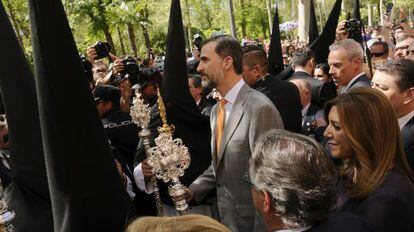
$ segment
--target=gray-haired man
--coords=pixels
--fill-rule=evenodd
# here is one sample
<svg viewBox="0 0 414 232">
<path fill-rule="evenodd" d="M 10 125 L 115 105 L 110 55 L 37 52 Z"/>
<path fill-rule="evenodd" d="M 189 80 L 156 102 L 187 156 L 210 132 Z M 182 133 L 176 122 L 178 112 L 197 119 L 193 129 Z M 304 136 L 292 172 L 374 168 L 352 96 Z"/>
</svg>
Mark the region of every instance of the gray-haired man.
<svg viewBox="0 0 414 232">
<path fill-rule="evenodd" d="M 251 189 L 254 205 L 257 210 L 263 217 L 267 231 L 367 231 L 364 224 L 357 216 L 349 214 L 338 214 L 329 218 L 330 210 L 334 201 L 337 178 L 336 172 L 332 161 L 325 153 L 322 147 L 314 140 L 306 136 L 281 130 L 271 130 L 261 137 L 251 158 L 249 170 L 250 177 L 246 172 L 245 178 L 247 182 L 251 184 Z"/>
</svg>

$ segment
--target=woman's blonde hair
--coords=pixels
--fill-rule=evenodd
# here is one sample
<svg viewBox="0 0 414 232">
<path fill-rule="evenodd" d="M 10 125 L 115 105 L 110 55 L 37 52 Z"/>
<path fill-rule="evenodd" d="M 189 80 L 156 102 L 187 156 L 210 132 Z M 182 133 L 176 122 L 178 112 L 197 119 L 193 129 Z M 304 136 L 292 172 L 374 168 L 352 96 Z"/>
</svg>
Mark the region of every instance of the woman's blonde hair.
<svg viewBox="0 0 414 232">
<path fill-rule="evenodd" d="M 345 178 L 348 194 L 352 197 L 362 198 L 367 196 L 379 186 L 383 181 L 388 171 L 395 166 L 401 168 L 407 175 L 412 182 L 414 182 L 413 175 L 408 165 L 402 144 L 402 140 L 397 118 L 392 106 L 383 94 L 377 90 L 369 88 L 356 88 L 346 94 L 342 95 L 327 103 L 325 111 L 326 119 L 332 107 L 336 106 L 341 127 L 350 143 L 353 153 L 349 159 L 344 160 L 344 164 L 341 170 L 341 175 Z"/>
<path fill-rule="evenodd" d="M 215 220 L 209 217 L 201 215 L 191 214 L 189 215 L 180 216 L 174 217 L 144 217 L 136 219 L 135 221 L 131 223 L 126 232 L 194 232 L 198 231 L 203 232 L 230 232 L 230 230 Z"/>
</svg>

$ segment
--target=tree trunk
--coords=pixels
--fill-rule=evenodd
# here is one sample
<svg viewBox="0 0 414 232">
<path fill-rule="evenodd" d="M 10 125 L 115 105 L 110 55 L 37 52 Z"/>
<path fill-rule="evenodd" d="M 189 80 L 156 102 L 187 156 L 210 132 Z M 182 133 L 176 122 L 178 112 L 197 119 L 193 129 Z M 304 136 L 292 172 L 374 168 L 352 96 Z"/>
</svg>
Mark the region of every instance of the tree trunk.
<svg viewBox="0 0 414 232">
<path fill-rule="evenodd" d="M 102 30 L 105 36 L 106 40 L 110 45 L 112 48 L 111 52 L 115 55 L 116 55 L 116 51 L 112 36 L 109 29 L 109 24 L 108 26 L 107 20 L 104 14 L 105 9 L 104 9 L 103 5 L 102 0 L 99 0 L 98 5 L 98 16 L 100 20 L 102 23 Z M 95 18 L 93 16 L 93 15 L 92 15 L 91 19 Z M 93 13 L 89 13 L 91 14 Z"/>
<path fill-rule="evenodd" d="M 242 32 L 242 38 L 245 38 L 246 36 L 246 26 L 247 24 L 246 19 L 246 15 L 245 2 L 244 0 L 240 0 L 241 16 L 241 22 L 240 24 Z"/>
<path fill-rule="evenodd" d="M 267 29 L 266 31 L 267 26 L 265 21 L 262 17 L 261 19 L 261 23 L 263 36 L 264 39 L 267 39 Z M 268 32 L 271 33 L 271 32 L 272 31 Z"/>
<path fill-rule="evenodd" d="M 134 57 L 137 58 L 138 56 L 137 48 L 136 43 L 136 38 L 133 26 L 131 23 L 128 23 L 127 25 L 128 33 L 130 41 L 131 46 L 133 53 Z"/>
<path fill-rule="evenodd" d="M 188 33 L 188 40 L 189 52 L 193 51 L 192 50 L 192 41 L 191 24 L 190 12 L 189 7 L 188 0 L 185 0 L 186 10 L 187 25 Z"/>
<path fill-rule="evenodd" d="M 213 19 L 212 18 L 210 9 L 206 10 L 205 14 L 205 18 L 208 24 L 208 28 L 211 28 L 212 27 L 212 23 Z M 209 4 L 209 3 L 206 2 L 206 0 L 203 0 L 203 2 L 205 9 L 207 9 Z"/>
<path fill-rule="evenodd" d="M 302 41 L 306 41 L 308 38 L 309 25 L 310 11 L 310 1 L 308 0 L 299 0 L 298 3 L 298 32 L 299 40 Z"/>
<path fill-rule="evenodd" d="M 231 34 L 233 37 L 237 38 L 237 34 L 235 22 L 234 15 L 233 5 L 233 1 L 232 0 L 228 0 L 228 4 L 229 18 L 230 22 Z"/>
<path fill-rule="evenodd" d="M 23 40 L 20 33 L 20 28 L 18 23 L 16 19 L 14 11 L 10 2 L 10 0 L 5 0 L 7 9 L 8 9 L 12 24 L 15 30 L 16 35 L 19 42 L 22 48 L 23 49 L 24 49 L 24 45 Z"/>
<path fill-rule="evenodd" d="M 141 25 L 140 23 L 143 34 L 145 42 L 145 43 L 147 50 L 151 49 L 151 44 L 148 31 L 146 27 L 142 24 Z"/>
<path fill-rule="evenodd" d="M 121 31 L 119 27 L 117 27 L 117 31 L 120 43 L 122 53 L 124 54 L 122 55 L 126 55 L 127 54 L 125 48 L 123 40 L 123 37 Z"/>
<path fill-rule="evenodd" d="M 266 0 L 267 10 L 269 25 L 269 31 L 271 34 L 273 26 L 273 22 L 271 8 L 271 0 Z"/>
<path fill-rule="evenodd" d="M 145 25 L 141 23 L 140 24 L 143 34 L 147 51 L 147 55 L 148 53 L 148 52 L 151 48 L 151 44 L 148 31 Z M 148 16 L 147 5 L 145 5 L 144 9 L 141 10 L 140 13 L 143 17 L 145 22 L 149 21 L 148 20 Z"/>
</svg>

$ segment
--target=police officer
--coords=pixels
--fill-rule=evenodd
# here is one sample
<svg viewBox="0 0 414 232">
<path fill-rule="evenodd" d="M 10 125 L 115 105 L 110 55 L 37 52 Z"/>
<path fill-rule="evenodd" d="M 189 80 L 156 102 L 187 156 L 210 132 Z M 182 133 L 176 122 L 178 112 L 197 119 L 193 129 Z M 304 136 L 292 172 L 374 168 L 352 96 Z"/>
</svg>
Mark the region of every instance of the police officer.
<svg viewBox="0 0 414 232">
<path fill-rule="evenodd" d="M 120 100 L 121 94 L 120 90 L 115 87 L 107 85 L 100 85 L 95 88 L 93 94 L 96 106 L 108 138 L 110 141 L 112 146 L 118 149 L 120 153 L 130 167 L 132 168 L 135 152 L 138 145 L 138 127 L 133 123 L 129 114 L 124 112 L 120 111 Z"/>
</svg>

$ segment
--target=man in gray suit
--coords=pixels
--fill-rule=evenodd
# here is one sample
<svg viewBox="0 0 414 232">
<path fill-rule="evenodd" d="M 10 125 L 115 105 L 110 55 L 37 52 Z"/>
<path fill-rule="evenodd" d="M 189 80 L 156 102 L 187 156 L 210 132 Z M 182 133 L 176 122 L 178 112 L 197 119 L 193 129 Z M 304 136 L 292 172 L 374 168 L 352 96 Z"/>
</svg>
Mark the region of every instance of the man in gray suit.
<svg viewBox="0 0 414 232">
<path fill-rule="evenodd" d="M 223 98 L 212 109 L 210 120 L 212 131 L 212 164 L 203 174 L 190 185 L 187 200 L 194 200 L 200 202 L 210 192 L 216 188 L 217 194 L 217 203 L 219 215 L 219 220 L 233 231 L 263 231 L 264 227 L 263 222 L 256 214 L 252 200 L 250 186 L 244 182 L 243 176 L 246 171 L 256 141 L 261 133 L 274 128 L 283 128 L 283 122 L 279 113 L 272 102 L 264 95 L 245 84 L 242 78 L 242 54 L 240 45 L 235 38 L 228 36 L 219 36 L 206 40 L 201 50 L 201 60 L 197 70 L 204 76 L 208 78 L 210 87 L 216 88 Z"/>
</svg>

